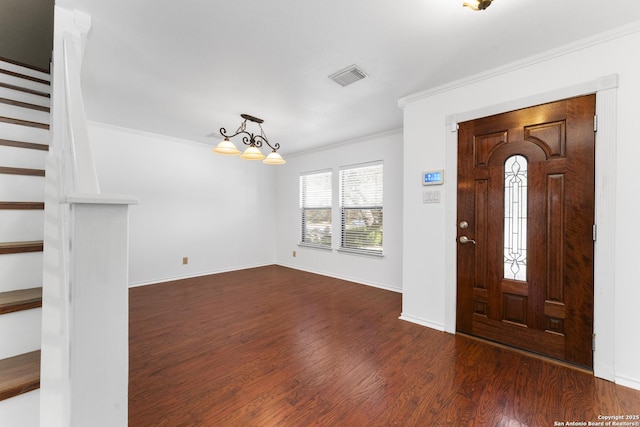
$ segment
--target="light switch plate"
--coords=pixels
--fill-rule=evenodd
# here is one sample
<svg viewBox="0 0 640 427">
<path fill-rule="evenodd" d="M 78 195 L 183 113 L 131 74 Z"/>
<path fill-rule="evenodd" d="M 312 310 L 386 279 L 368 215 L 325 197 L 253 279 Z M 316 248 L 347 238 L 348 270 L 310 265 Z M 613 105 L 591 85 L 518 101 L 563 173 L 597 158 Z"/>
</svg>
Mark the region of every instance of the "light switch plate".
<svg viewBox="0 0 640 427">
<path fill-rule="evenodd" d="M 423 194 L 423 203 L 440 203 L 440 191 L 424 191 Z"/>
</svg>

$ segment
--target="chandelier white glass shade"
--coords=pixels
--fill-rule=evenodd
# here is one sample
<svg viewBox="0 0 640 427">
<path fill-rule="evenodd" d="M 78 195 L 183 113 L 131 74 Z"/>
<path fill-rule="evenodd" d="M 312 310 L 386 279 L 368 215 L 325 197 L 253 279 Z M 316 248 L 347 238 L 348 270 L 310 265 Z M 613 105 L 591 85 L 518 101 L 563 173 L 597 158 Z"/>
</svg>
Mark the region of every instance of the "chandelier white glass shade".
<svg viewBox="0 0 640 427">
<path fill-rule="evenodd" d="M 248 160 L 263 160 L 265 157 L 259 149 L 254 145 L 249 145 L 251 146 L 247 147 L 240 157 L 243 159 Z"/>
<path fill-rule="evenodd" d="M 248 146 L 240 157 L 246 160 L 262 160 L 266 164 L 285 164 L 286 162 L 277 151 L 281 147 L 278 143 L 271 145 L 266 136 L 262 127 L 263 120 L 247 114 L 240 115 L 244 119 L 234 134 L 229 135 L 225 128 L 220 128 L 220 134 L 225 138 L 212 151 L 224 155 L 239 155 L 240 151 L 230 139 L 242 134 L 242 143 Z M 260 134 L 255 134 L 246 130 L 247 120 L 257 124 L 260 130 Z M 259 149 L 265 144 L 273 151 L 266 157 Z"/>
<path fill-rule="evenodd" d="M 213 151 L 219 154 L 226 155 L 236 155 L 240 154 L 240 150 L 238 150 L 236 146 L 228 139 L 226 138 L 216 146 Z"/>
<path fill-rule="evenodd" d="M 263 163 L 268 164 L 285 164 L 286 162 L 281 156 L 280 154 L 275 151 L 272 151 L 263 161 Z"/>
</svg>

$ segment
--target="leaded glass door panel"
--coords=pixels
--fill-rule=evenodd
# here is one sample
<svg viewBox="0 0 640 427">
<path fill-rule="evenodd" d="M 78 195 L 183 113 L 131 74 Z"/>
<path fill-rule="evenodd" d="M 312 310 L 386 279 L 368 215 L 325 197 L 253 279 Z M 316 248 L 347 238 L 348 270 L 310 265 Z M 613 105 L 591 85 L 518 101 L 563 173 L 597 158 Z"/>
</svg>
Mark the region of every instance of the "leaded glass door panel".
<svg viewBox="0 0 640 427">
<path fill-rule="evenodd" d="M 594 134 L 595 94 L 496 115 L 460 124 L 458 138 L 458 224 L 464 224 L 458 231 L 458 284 L 457 329 L 462 332 L 538 353 L 585 367 L 592 367 L 593 295 L 593 243 L 592 232 L 594 213 Z"/>
</svg>

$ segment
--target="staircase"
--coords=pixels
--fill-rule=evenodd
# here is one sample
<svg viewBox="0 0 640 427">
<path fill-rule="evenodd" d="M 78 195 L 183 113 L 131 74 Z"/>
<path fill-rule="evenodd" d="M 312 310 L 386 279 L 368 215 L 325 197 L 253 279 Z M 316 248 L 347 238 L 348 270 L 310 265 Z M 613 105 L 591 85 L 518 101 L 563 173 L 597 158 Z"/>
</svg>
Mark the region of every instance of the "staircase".
<svg viewBox="0 0 640 427">
<path fill-rule="evenodd" d="M 39 426 L 39 405 L 41 328 L 44 218 L 44 170 L 50 136 L 49 131 L 50 77 L 47 73 L 0 58 L 0 425 L 15 427 Z"/>
</svg>

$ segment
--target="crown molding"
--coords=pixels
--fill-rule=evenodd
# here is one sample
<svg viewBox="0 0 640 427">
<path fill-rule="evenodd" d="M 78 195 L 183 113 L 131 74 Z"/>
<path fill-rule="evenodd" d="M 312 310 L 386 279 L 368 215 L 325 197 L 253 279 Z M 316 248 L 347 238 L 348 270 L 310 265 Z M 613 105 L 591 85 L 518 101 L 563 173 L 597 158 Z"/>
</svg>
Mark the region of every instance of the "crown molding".
<svg viewBox="0 0 640 427">
<path fill-rule="evenodd" d="M 640 32 L 640 20 L 633 23 L 605 32 L 594 35 L 569 44 L 566 44 L 540 54 L 533 56 L 479 73 L 419 92 L 399 99 L 398 104 L 399 108 L 403 109 L 407 104 L 485 80 L 524 68 L 594 46 L 601 44 L 639 32 Z"/>
<path fill-rule="evenodd" d="M 380 138 L 397 135 L 403 135 L 403 128 L 398 128 L 392 130 L 364 136 L 356 138 L 315 147 L 304 150 L 295 151 L 290 153 L 286 153 L 288 159 L 289 158 L 320 152 L 333 149 L 339 147 L 344 147 L 345 145 L 354 144 Z"/>
</svg>

